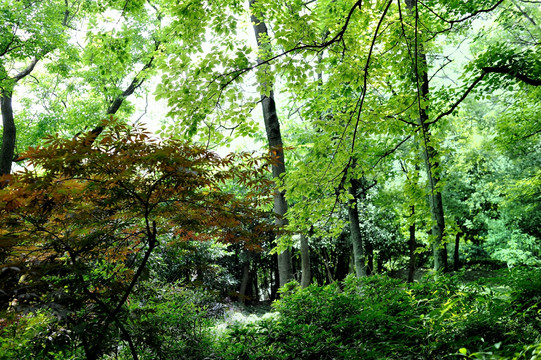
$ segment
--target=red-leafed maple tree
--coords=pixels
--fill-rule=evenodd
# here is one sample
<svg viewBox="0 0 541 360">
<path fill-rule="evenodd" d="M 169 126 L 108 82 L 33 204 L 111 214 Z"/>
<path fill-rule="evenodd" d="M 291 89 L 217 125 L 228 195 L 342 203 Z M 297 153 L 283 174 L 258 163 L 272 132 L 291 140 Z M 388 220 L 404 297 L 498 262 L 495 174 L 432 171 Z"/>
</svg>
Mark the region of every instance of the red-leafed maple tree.
<svg viewBox="0 0 541 360">
<path fill-rule="evenodd" d="M 258 233 L 266 230 L 263 225 L 255 228 L 253 223 L 263 223 L 259 201 L 268 201 L 268 185 L 265 162 L 248 154 L 240 154 L 221 157 L 203 148 L 175 140 L 154 138 L 142 128 L 129 126 L 110 119 L 102 125 L 107 129 L 97 140 L 91 132 L 82 139 L 48 138 L 46 146 L 28 149 L 26 156 L 32 168 L 1 179 L 5 186 L 0 192 L 0 256 L 1 306 L 5 309 L 9 301 L 12 307 L 47 307 L 71 326 L 84 349 L 87 359 L 97 359 L 104 351 L 103 339 L 109 331 L 120 331 L 132 351 L 132 357 L 138 359 L 129 334 L 124 326 L 125 306 L 153 251 L 167 242 L 211 238 L 229 242 L 243 242 L 249 247 L 258 247 Z M 231 182 L 238 182 L 250 191 L 241 198 L 222 189 L 231 186 Z"/>
</svg>

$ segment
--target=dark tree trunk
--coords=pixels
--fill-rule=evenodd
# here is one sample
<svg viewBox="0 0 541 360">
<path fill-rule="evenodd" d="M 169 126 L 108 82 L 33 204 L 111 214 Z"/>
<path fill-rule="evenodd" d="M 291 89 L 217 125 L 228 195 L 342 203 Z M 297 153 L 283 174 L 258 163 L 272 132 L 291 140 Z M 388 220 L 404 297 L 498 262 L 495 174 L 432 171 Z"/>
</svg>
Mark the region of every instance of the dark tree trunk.
<svg viewBox="0 0 541 360">
<path fill-rule="evenodd" d="M 349 265 L 351 254 L 351 247 L 347 239 L 347 234 L 344 230 L 340 235 L 337 240 L 337 248 L 336 253 L 337 253 L 335 270 L 335 274 L 334 278 L 338 281 L 342 281 L 349 273 Z"/>
<path fill-rule="evenodd" d="M 250 278 L 250 266 L 249 261 L 245 261 L 243 265 L 243 273 L 240 287 L 238 301 L 244 303 L 245 303 L 246 297 L 246 293 Z"/>
<path fill-rule="evenodd" d="M 3 92 L 0 96 L 0 104 L 2 117 L 3 129 L 2 144 L 0 156 L 0 175 L 6 175 L 11 173 L 13 159 L 14 159 L 16 140 L 16 129 L 12 106 L 12 95 L 8 92 Z M 2 187 L 1 183 L 0 187 Z"/>
<path fill-rule="evenodd" d="M 454 271 L 458 271 L 460 268 L 461 267 L 459 255 L 459 251 L 460 239 L 463 234 L 462 232 L 457 232 L 455 239 L 455 244 L 453 260 L 453 269 Z"/>
<path fill-rule="evenodd" d="M 271 278 L 271 289 L 270 300 L 274 300 L 277 299 L 277 295 L 279 286 L 279 281 L 278 260 L 278 255 L 273 253 L 272 257 Z"/>
<path fill-rule="evenodd" d="M 367 260 L 366 271 L 367 275 L 370 275 L 374 273 L 374 249 L 372 243 L 366 239 L 365 239 L 364 243 L 366 251 L 366 256 Z"/>
</svg>

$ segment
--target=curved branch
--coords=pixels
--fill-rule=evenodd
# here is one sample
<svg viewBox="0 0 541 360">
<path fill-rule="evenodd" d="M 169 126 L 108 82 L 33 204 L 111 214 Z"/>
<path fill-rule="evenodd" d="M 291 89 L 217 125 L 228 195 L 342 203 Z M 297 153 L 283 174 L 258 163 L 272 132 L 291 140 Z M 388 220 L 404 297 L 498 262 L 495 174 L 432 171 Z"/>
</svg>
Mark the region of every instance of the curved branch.
<svg viewBox="0 0 541 360">
<path fill-rule="evenodd" d="M 541 79 L 537 79 L 529 77 L 527 75 L 520 73 L 513 69 L 508 67 L 498 66 L 493 67 L 483 67 L 482 69 L 483 73 L 497 73 L 510 75 L 530 85 L 535 86 L 541 86 Z"/>
</svg>

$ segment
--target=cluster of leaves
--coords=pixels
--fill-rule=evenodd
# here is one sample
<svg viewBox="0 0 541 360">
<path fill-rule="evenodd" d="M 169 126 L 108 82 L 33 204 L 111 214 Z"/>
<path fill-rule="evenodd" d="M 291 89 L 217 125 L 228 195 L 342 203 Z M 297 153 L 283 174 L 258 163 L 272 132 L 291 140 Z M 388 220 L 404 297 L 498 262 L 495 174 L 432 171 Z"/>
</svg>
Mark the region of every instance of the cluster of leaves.
<svg viewBox="0 0 541 360">
<path fill-rule="evenodd" d="M 466 284 L 457 277 L 441 277 L 435 281 L 428 281 L 407 285 L 395 280 L 384 277 L 375 277 L 356 279 L 350 276 L 341 284 L 336 283 L 322 287 L 313 285 L 303 289 L 292 283 L 283 289 L 283 298 L 274 304 L 275 316 L 249 324 L 236 324 L 221 340 L 225 359 L 370 359 L 416 359 L 439 358 L 454 354 L 484 353 L 493 356 L 510 356 L 523 350 L 524 346 L 539 341 L 541 333 L 537 308 L 539 303 L 539 286 L 527 284 L 526 279 L 541 278 L 539 269 L 505 274 L 491 284 Z"/>
</svg>

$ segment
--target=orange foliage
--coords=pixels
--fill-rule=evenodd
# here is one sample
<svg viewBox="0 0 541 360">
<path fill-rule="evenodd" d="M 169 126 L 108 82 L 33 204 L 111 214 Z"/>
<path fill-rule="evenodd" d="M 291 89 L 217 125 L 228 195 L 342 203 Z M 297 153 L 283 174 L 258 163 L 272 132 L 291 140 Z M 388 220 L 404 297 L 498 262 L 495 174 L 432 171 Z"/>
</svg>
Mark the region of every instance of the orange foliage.
<svg viewBox="0 0 541 360">
<path fill-rule="evenodd" d="M 177 241 L 218 239 L 227 243 L 242 242 L 249 248 L 257 248 L 260 235 L 268 231 L 259 206 L 268 201 L 271 194 L 265 161 L 245 153 L 221 157 L 203 148 L 172 139 L 157 139 L 140 127 L 133 127 L 111 120 L 101 124 L 107 129 L 99 139 L 89 141 L 90 132 L 85 139 L 63 139 L 57 136 L 47 138 L 45 147 L 30 148 L 24 156 L 33 168 L 0 179 L 9 185 L 0 191 L 0 275 L 6 269 L 16 267 L 18 278 L 25 274 L 24 282 L 13 281 L 13 271 L 9 278 L 0 276 L 0 287 L 20 298 L 19 304 L 56 302 L 71 311 L 68 301 L 80 304 L 103 303 L 111 304 L 111 312 L 122 305 L 154 248 Z M 245 186 L 247 193 L 240 197 L 225 190 L 235 183 Z"/>
</svg>

